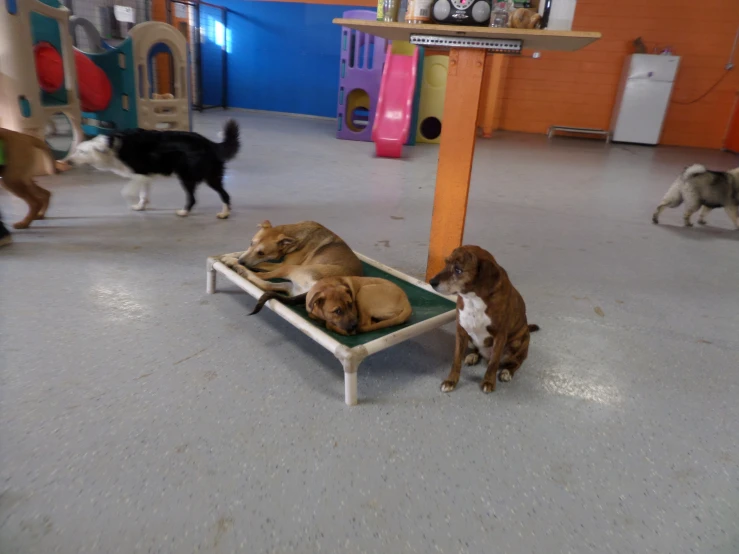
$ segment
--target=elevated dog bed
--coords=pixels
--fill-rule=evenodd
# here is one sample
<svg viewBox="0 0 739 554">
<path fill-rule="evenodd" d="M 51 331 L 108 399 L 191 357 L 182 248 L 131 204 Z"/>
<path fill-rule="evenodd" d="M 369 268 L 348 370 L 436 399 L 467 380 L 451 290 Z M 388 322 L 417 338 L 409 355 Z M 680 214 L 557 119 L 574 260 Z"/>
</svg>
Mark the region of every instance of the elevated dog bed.
<svg viewBox="0 0 739 554">
<path fill-rule="evenodd" d="M 401 287 L 406 293 L 413 309 L 412 317 L 401 326 L 350 336 L 343 336 L 327 330 L 322 322 L 310 319 L 304 306 L 288 306 L 276 300 L 267 301 L 266 306 L 328 350 L 342 363 L 345 374 L 345 401 L 347 405 L 357 405 L 357 373 L 360 363 L 368 356 L 455 320 L 456 303 L 453 299 L 436 293 L 428 284 L 402 273 L 356 252 L 363 264 L 365 276 L 385 278 Z M 207 293 L 214 294 L 216 289 L 216 274 L 220 274 L 256 299 L 264 293 L 261 289 L 219 261 L 221 255 L 207 259 Z M 229 254 L 238 258 L 242 253 Z"/>
</svg>

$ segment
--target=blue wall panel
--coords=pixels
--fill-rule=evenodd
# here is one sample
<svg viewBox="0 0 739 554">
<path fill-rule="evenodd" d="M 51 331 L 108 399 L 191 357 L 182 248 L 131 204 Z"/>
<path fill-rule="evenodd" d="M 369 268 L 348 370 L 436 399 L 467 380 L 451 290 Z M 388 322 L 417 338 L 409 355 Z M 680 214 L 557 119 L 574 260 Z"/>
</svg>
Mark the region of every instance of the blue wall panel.
<svg viewBox="0 0 739 554">
<path fill-rule="evenodd" d="M 222 102 L 222 87 L 223 71 L 222 56 L 223 48 L 227 48 L 227 32 L 222 23 L 222 10 L 201 4 L 200 11 L 202 71 L 203 81 L 203 92 L 202 101 L 205 106 L 220 106 Z"/>
<path fill-rule="evenodd" d="M 225 40 L 229 55 L 228 73 L 229 81 L 228 103 L 235 107 L 332 117 L 336 116 L 340 47 L 340 28 L 330 22 L 353 7 L 282 2 L 260 2 L 237 0 L 221 0 L 217 3 L 229 9 Z M 220 79 L 206 79 L 211 65 L 221 65 L 214 51 L 203 49 L 204 93 L 206 99 L 220 98 Z M 202 31 L 207 34 L 205 24 Z"/>
</svg>

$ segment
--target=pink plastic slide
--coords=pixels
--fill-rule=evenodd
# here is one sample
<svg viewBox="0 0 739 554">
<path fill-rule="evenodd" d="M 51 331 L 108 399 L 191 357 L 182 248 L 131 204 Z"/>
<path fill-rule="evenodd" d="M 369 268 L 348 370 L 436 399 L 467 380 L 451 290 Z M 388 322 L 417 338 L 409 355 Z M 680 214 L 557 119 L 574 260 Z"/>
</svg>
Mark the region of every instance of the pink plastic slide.
<svg viewBox="0 0 739 554">
<path fill-rule="evenodd" d="M 414 95 L 416 83 L 419 51 L 417 46 L 412 55 L 393 54 L 389 49 L 385 61 L 372 133 L 372 139 L 376 146 L 376 156 L 381 157 L 401 158 L 403 145 L 408 141 L 412 116 Z"/>
</svg>

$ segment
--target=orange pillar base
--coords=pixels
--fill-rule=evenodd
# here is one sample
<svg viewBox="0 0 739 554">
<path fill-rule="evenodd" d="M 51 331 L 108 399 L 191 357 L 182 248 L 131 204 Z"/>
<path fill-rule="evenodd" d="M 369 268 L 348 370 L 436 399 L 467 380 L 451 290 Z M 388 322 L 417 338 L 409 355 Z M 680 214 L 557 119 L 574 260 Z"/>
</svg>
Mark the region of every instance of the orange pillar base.
<svg viewBox="0 0 739 554">
<path fill-rule="evenodd" d="M 486 51 L 481 49 L 452 48 L 450 53 L 439 155 L 426 276 L 427 281 L 443 268 L 445 257 L 462 244 L 475 142 L 477 117 Z"/>
</svg>

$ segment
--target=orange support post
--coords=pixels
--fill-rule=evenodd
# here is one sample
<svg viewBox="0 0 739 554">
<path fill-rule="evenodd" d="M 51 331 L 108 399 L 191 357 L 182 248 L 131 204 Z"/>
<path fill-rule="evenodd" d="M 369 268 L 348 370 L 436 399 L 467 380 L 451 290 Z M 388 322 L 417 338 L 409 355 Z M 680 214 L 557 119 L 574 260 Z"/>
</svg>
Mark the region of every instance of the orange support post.
<svg viewBox="0 0 739 554">
<path fill-rule="evenodd" d="M 452 48 L 450 53 L 448 74 L 443 115 L 443 121 L 431 229 L 426 277 L 431 279 L 443 266 L 443 260 L 455 248 L 462 244 L 475 142 L 477 117 L 486 51 L 481 49 Z"/>
<path fill-rule="evenodd" d="M 503 101 L 504 88 L 509 57 L 503 54 L 493 54 L 486 59 L 477 126 L 481 128 L 483 137 L 490 138 L 495 130 L 499 128 Z"/>
</svg>

